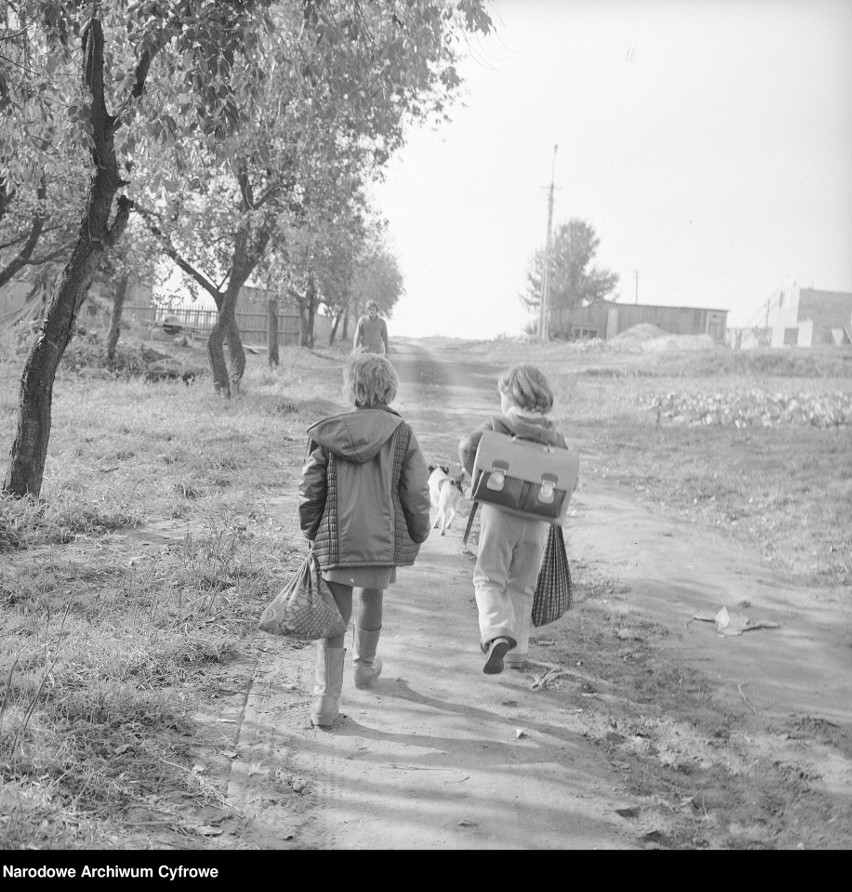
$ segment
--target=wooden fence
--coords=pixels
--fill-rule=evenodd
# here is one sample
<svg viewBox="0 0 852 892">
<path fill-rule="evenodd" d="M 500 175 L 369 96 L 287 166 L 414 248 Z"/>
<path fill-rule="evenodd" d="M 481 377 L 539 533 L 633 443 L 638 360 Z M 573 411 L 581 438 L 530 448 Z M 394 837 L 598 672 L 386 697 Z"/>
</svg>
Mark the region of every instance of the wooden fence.
<svg viewBox="0 0 852 892">
<path fill-rule="evenodd" d="M 183 305 L 179 306 L 124 305 L 123 316 L 144 325 L 160 325 L 168 318 L 176 320 L 180 325 L 201 336 L 208 335 L 217 320 L 218 310 Z M 263 347 L 267 346 L 268 312 L 251 309 L 234 313 L 237 326 L 243 344 Z M 279 345 L 298 345 L 300 341 L 301 321 L 298 313 L 280 313 L 278 319 Z M 315 319 L 314 334 L 316 341 L 327 340 L 330 333 L 331 319 L 318 315 Z"/>
</svg>

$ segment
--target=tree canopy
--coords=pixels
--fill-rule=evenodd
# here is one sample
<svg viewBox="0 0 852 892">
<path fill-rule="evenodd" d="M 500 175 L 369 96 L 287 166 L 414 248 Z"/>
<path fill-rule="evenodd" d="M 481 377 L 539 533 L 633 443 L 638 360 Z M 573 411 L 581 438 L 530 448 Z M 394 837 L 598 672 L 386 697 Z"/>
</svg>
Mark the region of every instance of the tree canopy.
<svg viewBox="0 0 852 892">
<path fill-rule="evenodd" d="M 569 308 L 604 302 L 609 298 L 619 281 L 617 274 L 590 265 L 595 257 L 600 241 L 591 225 L 579 218 L 574 218 L 558 226 L 552 238 L 549 255 L 548 284 L 548 300 L 550 308 Z M 531 261 L 527 276 L 527 286 L 520 299 L 531 311 L 540 307 L 545 254 L 543 249 L 536 252 Z"/>
<path fill-rule="evenodd" d="M 241 376 L 242 348 L 233 318 L 238 292 L 270 249 L 287 258 L 292 232 L 321 227 L 342 201 L 355 215 L 363 183 L 377 176 L 413 121 L 441 122 L 460 83 L 456 67 L 461 33 L 491 28 L 484 0 L 221 0 L 0 0 L 0 227 L 9 222 L 7 251 L 28 263 L 48 219 L 47 199 L 77 177 L 84 184 L 77 199 L 68 198 L 74 237 L 55 281 L 44 321 L 25 363 L 17 429 L 3 490 L 18 495 L 39 494 L 49 436 L 53 379 L 94 276 L 123 236 L 133 208 L 141 213 L 171 258 L 216 300 L 220 316 L 207 344 L 216 387 L 227 395 Z M 232 362 L 230 380 L 224 365 L 222 346 L 227 339 Z M 317 294 L 315 271 L 310 270 L 308 291 Z"/>
</svg>

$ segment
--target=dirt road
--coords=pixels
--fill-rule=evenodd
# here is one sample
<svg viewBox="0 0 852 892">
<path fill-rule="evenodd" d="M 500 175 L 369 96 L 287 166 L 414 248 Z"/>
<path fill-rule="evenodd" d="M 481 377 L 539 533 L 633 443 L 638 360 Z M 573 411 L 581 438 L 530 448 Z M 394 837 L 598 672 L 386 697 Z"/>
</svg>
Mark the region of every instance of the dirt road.
<svg viewBox="0 0 852 892">
<path fill-rule="evenodd" d="M 307 718 L 313 680 L 313 651 L 257 633 L 257 662 L 247 668 L 247 694 L 233 697 L 210 722 L 231 722 L 240 729 L 231 753 L 227 803 L 243 818 L 228 844 L 245 848 L 408 849 L 573 848 L 848 848 L 852 821 L 852 646 L 850 608 L 825 592 L 788 590 L 771 579 L 755 558 L 709 530 L 674 521 L 603 481 L 583 480 L 566 531 L 576 590 L 576 605 L 561 621 L 534 632 L 529 672 L 483 675 L 471 578 L 474 557 L 461 547 L 466 508 L 445 537 L 432 533 L 415 567 L 403 569 L 387 596 L 382 641 L 383 675 L 371 691 L 354 689 L 348 657 L 339 722 L 331 732 L 314 729 Z M 401 385 L 396 406 L 413 425 L 429 462 L 455 462 L 458 436 L 497 409 L 495 368 L 472 365 L 449 341 L 394 344 Z M 709 621 L 724 605 L 733 618 L 768 625 L 723 637 Z"/>
</svg>

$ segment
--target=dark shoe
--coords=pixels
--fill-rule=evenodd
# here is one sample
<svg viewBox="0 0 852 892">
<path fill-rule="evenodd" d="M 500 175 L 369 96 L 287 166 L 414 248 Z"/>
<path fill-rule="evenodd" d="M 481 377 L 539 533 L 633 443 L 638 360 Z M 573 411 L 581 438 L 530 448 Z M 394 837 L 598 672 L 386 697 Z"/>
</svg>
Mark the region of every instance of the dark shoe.
<svg viewBox="0 0 852 892">
<path fill-rule="evenodd" d="M 492 641 L 481 641 L 480 646 L 481 652 L 484 654 L 488 653 L 489 649 L 491 645 Z M 517 647 L 517 642 L 512 637 L 506 637 L 506 640 L 509 641 L 509 645 L 510 649 Z"/>
<path fill-rule="evenodd" d="M 483 668 L 484 674 L 498 674 L 502 672 L 504 667 L 504 658 L 511 645 L 510 641 L 506 638 L 501 637 L 491 641 L 488 650 L 488 657 Z"/>
</svg>

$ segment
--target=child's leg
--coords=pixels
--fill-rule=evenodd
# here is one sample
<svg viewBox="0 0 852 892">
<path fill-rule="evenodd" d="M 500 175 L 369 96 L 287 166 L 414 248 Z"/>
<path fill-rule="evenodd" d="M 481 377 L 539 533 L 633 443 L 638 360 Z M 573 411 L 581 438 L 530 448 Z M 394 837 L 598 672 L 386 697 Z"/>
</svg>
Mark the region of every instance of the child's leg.
<svg viewBox="0 0 852 892">
<path fill-rule="evenodd" d="M 367 688 L 380 676 L 382 665 L 381 660 L 376 654 L 382 623 L 383 589 L 364 588 L 359 590 L 358 603 L 358 612 L 354 632 L 354 659 L 353 664 L 355 685 L 359 688 Z"/>
<path fill-rule="evenodd" d="M 473 578 L 478 609 L 481 640 L 483 645 L 498 637 L 505 637 L 515 641 L 513 606 L 506 590 L 515 542 L 517 518 L 501 512 L 489 505 L 482 505 L 478 555 Z"/>
<path fill-rule="evenodd" d="M 384 589 L 375 589 L 366 588 L 358 590 L 358 613 L 356 623 L 358 628 L 365 630 L 379 630 L 382 625 L 383 603 Z"/>
<path fill-rule="evenodd" d="M 507 586 L 507 593 L 513 605 L 515 637 L 518 643 L 516 648 L 508 653 L 505 659 L 506 664 L 523 664 L 527 658 L 531 621 L 533 598 L 548 536 L 548 524 L 530 520 L 523 520 L 524 527 L 513 556 Z"/>
<path fill-rule="evenodd" d="M 327 582 L 344 622 L 348 625 L 352 613 L 353 587 L 335 582 Z M 330 648 L 344 648 L 345 632 L 339 635 L 322 641 L 323 646 Z"/>
</svg>

